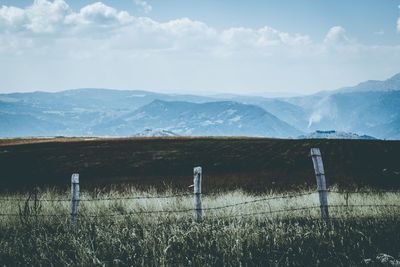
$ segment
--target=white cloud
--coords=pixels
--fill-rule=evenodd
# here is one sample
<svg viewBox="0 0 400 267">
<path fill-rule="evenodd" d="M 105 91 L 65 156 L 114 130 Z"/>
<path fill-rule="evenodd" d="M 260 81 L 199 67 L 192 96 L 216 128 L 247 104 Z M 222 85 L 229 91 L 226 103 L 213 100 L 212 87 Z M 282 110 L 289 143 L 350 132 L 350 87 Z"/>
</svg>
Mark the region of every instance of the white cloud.
<svg viewBox="0 0 400 267">
<path fill-rule="evenodd" d="M 397 21 L 397 30 L 400 34 L 400 16 Z M 400 5 L 398 5 L 398 9 L 400 10 Z"/>
<path fill-rule="evenodd" d="M 119 11 L 100 2 L 96 2 L 96 3 L 85 6 L 77 13 L 72 13 L 65 17 L 65 24 L 81 25 L 89 25 L 106 26 L 118 24 L 126 24 L 132 21 L 133 17 L 129 15 L 129 13 L 125 11 Z"/>
<path fill-rule="evenodd" d="M 178 19 L 169 21 L 164 23 L 157 23 L 159 28 L 163 30 L 176 36 L 194 35 L 203 34 L 207 35 L 210 34 L 215 34 L 216 32 L 215 30 L 204 23 L 199 21 L 194 21 L 188 18 L 181 18 L 183 19 Z"/>
<path fill-rule="evenodd" d="M 337 26 L 330 28 L 323 41 L 315 42 L 308 35 L 285 32 L 268 26 L 258 28 L 238 27 L 217 29 L 201 21 L 196 21 L 189 18 L 180 18 L 163 22 L 157 21 L 147 16 L 138 17 L 100 2 L 87 5 L 78 10 L 74 10 L 63 0 L 36 0 L 32 5 L 22 8 L 7 6 L 0 7 L 0 72 L 5 77 L 9 72 L 9 81 L 7 85 L 3 80 L 1 86 L 17 87 L 20 82 L 12 78 L 13 73 L 22 72 L 21 66 L 26 66 L 25 75 L 32 78 L 23 79 L 27 87 L 35 80 L 47 88 L 52 86 L 50 82 L 59 83 L 63 79 L 65 86 L 76 87 L 95 84 L 102 86 L 117 87 L 125 84 L 125 88 L 134 86 L 151 85 L 156 89 L 165 87 L 174 88 L 252 88 L 278 90 L 282 89 L 291 90 L 288 85 L 298 88 L 306 88 L 300 84 L 313 81 L 313 87 L 321 89 L 329 80 L 331 88 L 349 84 L 348 80 L 342 79 L 348 73 L 354 73 L 370 66 L 370 73 L 375 73 L 375 69 L 390 70 L 398 69 L 398 62 L 400 58 L 400 46 L 363 45 L 353 40 L 343 27 Z M 47 72 L 59 72 L 58 80 L 50 74 L 40 79 Z M 32 73 L 41 71 L 36 78 Z M 299 84 L 292 85 L 294 80 L 298 80 Z M 319 79 L 320 83 L 315 85 L 315 79 Z M 288 72 L 292 78 L 287 80 Z"/>
<path fill-rule="evenodd" d="M 345 29 L 340 26 L 333 26 L 327 33 L 322 43 L 313 42 L 309 36 L 304 34 L 292 34 L 267 26 L 256 28 L 235 27 L 218 30 L 200 21 L 195 21 L 188 18 L 181 18 L 163 22 L 159 22 L 147 17 L 136 17 L 125 11 L 118 10 L 101 2 L 98 2 L 84 6 L 76 12 L 63 0 L 35 0 L 33 4 L 24 8 L 19 8 L 11 6 L 1 6 L 0 11 L 0 51 L 4 52 L 8 49 L 19 54 L 24 50 L 29 50 L 33 53 L 37 53 L 34 47 L 44 55 L 46 49 L 54 51 L 73 50 L 74 57 L 82 54 L 86 58 L 91 56 L 96 57 L 95 51 L 101 48 L 109 55 L 115 50 L 130 50 L 132 55 L 145 51 L 149 53 L 166 53 L 179 52 L 181 56 L 200 53 L 224 58 L 240 54 L 247 55 L 251 54 L 255 57 L 272 57 L 277 56 L 281 58 L 305 58 L 323 54 L 332 54 L 336 52 L 355 53 L 369 48 L 363 47 L 348 36 Z M 28 47 L 22 43 L 30 43 Z M 89 49 L 92 45 L 97 49 Z M 64 54 L 69 55 L 73 52 Z"/>
<path fill-rule="evenodd" d="M 4 29 L 15 30 L 27 30 L 36 33 L 47 33 L 54 32 L 58 26 L 62 23 L 65 17 L 70 11 L 69 6 L 62 0 L 56 0 L 52 2 L 44 0 L 35 0 L 33 4 L 24 9 L 13 7 L 2 6 L 0 9 L 0 23 L 3 22 Z"/>
<path fill-rule="evenodd" d="M 0 23 L 3 27 L 4 28 L 7 26 L 12 26 L 10 27 L 17 25 L 22 24 L 26 18 L 24 10 L 20 8 L 14 7 L 2 6 L 0 9 Z"/>
<path fill-rule="evenodd" d="M 147 14 L 148 13 L 152 11 L 152 6 L 145 1 L 141 0 L 134 0 L 134 3 L 138 6 L 140 6 L 143 10 L 143 12 Z"/>
<path fill-rule="evenodd" d="M 219 41 L 219 34 L 217 30 L 200 21 L 194 21 L 187 18 L 178 19 L 169 21 L 164 23 L 155 23 L 158 34 L 163 37 L 164 40 L 170 40 L 173 44 L 173 50 L 181 49 L 185 49 L 194 52 L 207 50 L 218 45 Z"/>
<path fill-rule="evenodd" d="M 223 31 L 221 35 L 222 40 L 225 44 L 230 45 L 242 47 L 244 46 L 253 47 L 263 47 L 285 45 L 301 45 L 310 44 L 311 42 L 310 38 L 305 35 L 291 35 L 287 33 L 279 31 L 270 27 L 266 26 L 260 29 L 242 28 L 231 28 Z"/>
<path fill-rule="evenodd" d="M 400 16 L 397 21 L 397 31 L 400 32 Z"/>
<path fill-rule="evenodd" d="M 64 0 L 56 0 L 52 1 L 44 0 L 35 0 L 32 5 L 25 8 L 19 8 L 11 6 L 2 6 L 0 9 L 0 23 L 1 29 L 16 33 L 16 31 L 24 31 L 28 33 L 56 33 L 61 35 L 73 27 L 85 27 L 89 26 L 101 28 L 106 28 L 112 26 L 119 26 L 127 24 L 133 21 L 133 17 L 126 11 L 119 11 L 100 2 L 98 2 L 85 6 L 78 12 L 74 12 Z"/>
<path fill-rule="evenodd" d="M 26 14 L 28 18 L 28 22 L 25 27 L 35 33 L 43 33 L 54 32 L 58 26 L 62 23 L 65 17 L 70 11 L 69 6 L 62 0 L 55 0 L 54 2 L 50 2 L 45 0 L 35 0 L 33 5 L 26 10 Z"/>
<path fill-rule="evenodd" d="M 52 41 L 65 38 L 75 38 L 97 36 L 106 31 L 106 35 L 113 47 L 120 47 L 136 49 L 142 49 L 165 46 L 164 49 L 180 49 L 189 48 L 193 51 L 214 49 L 220 51 L 226 49 L 261 49 L 269 47 L 285 45 L 291 46 L 304 45 L 312 42 L 307 35 L 292 35 L 266 26 L 258 29 L 244 28 L 230 28 L 220 31 L 200 21 L 194 21 L 188 18 L 182 18 L 164 22 L 158 22 L 147 17 L 135 17 L 124 11 L 120 11 L 101 2 L 97 2 L 83 7 L 78 12 L 74 12 L 64 0 L 36 0 L 32 5 L 25 8 L 20 8 L 3 6 L 0 10 L 0 22 L 8 32 L 16 33 L 16 28 L 28 34 L 35 40 L 37 33 L 52 33 Z M 135 3 L 150 10 L 150 6 L 144 1 L 135 1 Z"/>
<path fill-rule="evenodd" d="M 339 26 L 335 26 L 331 28 L 330 28 L 328 32 L 325 37 L 324 42 L 325 44 L 344 45 L 348 44 L 352 42 L 348 36 L 347 37 L 346 31 L 343 27 Z"/>
</svg>

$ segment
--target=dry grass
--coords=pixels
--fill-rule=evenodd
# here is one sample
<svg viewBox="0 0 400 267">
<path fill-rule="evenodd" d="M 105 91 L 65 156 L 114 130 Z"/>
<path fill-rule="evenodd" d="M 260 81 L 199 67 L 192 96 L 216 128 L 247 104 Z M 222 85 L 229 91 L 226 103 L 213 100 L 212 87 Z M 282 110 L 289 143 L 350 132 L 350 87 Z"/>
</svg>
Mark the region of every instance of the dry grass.
<svg viewBox="0 0 400 267">
<path fill-rule="evenodd" d="M 262 216 L 267 219 L 303 216 L 319 218 L 319 204 L 318 193 L 310 190 L 306 191 L 289 193 L 271 193 L 260 195 L 253 195 L 241 190 L 206 195 L 202 196 L 204 218 L 215 219 L 232 216 L 240 217 L 241 214 L 254 213 L 266 213 Z M 85 191 L 81 192 L 81 200 L 79 206 L 81 216 L 111 215 L 115 214 L 121 216 L 128 213 L 159 211 L 147 216 L 153 216 L 162 217 L 163 212 L 173 211 L 167 216 L 178 218 L 186 218 L 192 216 L 193 200 L 191 193 L 175 192 L 172 188 L 161 193 L 154 189 L 142 191 L 130 186 L 123 191 L 113 191 L 101 192 Z M 329 203 L 332 207 L 331 212 L 332 217 L 352 216 L 357 218 L 363 216 L 378 215 L 387 211 L 383 206 L 400 205 L 400 193 L 394 192 L 387 192 L 363 191 L 350 193 L 340 192 L 335 188 L 331 188 L 328 194 Z M 56 214 L 63 215 L 68 215 L 70 211 L 70 192 L 60 193 L 50 189 L 37 194 L 37 205 L 40 205 L 40 215 Z M 1 201 L 0 206 L 2 213 L 11 214 L 17 212 L 26 205 L 29 195 L 25 194 L 4 194 L 0 196 L 1 199 L 8 199 L 8 201 Z M 35 203 L 33 194 L 28 202 L 31 207 Z M 310 210 L 289 211 L 293 209 L 306 208 L 310 206 Z M 186 212 L 173 212 L 181 210 Z"/>
<path fill-rule="evenodd" d="M 396 256 L 400 249 L 400 209 L 391 207 L 368 208 L 335 208 L 330 210 L 332 218 L 328 223 L 319 219 L 319 209 L 289 211 L 298 207 L 318 206 L 318 195 L 312 192 L 301 192 L 308 195 L 290 198 L 275 198 L 284 195 L 271 193 L 257 196 L 239 190 L 203 197 L 203 207 L 207 209 L 268 198 L 273 199 L 213 210 L 204 210 L 202 223 L 193 223 L 192 196 L 161 199 L 103 200 L 109 198 L 128 198 L 140 196 L 154 197 L 160 195 L 155 189 L 143 192 L 129 187 L 124 192 L 110 191 L 84 191 L 80 197 L 85 200 L 104 199 L 100 201 L 81 201 L 80 206 L 80 217 L 77 229 L 72 232 L 69 228 L 69 202 L 53 202 L 44 200 L 69 199 L 69 191 L 62 194 L 47 190 L 38 194 L 38 202 L 32 201 L 27 204 L 23 201 L 1 201 L 0 208 L 3 213 L 16 213 L 21 207 L 21 215 L 13 217 L 1 216 L 0 227 L 0 265 L 11 265 L 102 266 L 106 265 L 117 266 L 250 266 L 258 265 L 267 266 L 338 266 L 363 265 L 363 259 L 373 258 L 379 253 L 388 253 Z M 399 203 L 400 193 L 377 193 L 372 192 L 352 194 L 348 197 L 348 205 L 391 205 Z M 346 193 L 329 193 L 329 202 L 333 205 L 346 205 Z M 16 200 L 28 198 L 26 194 L 10 194 L 0 196 Z M 186 210 L 190 211 L 179 213 L 133 213 L 137 211 L 147 212 L 154 211 Z M 167 196 L 177 193 L 172 190 L 168 190 L 160 196 Z M 243 217 L 237 215 L 263 212 L 267 213 Z M 271 210 L 288 210 L 288 211 L 268 214 Z M 59 217 L 48 217 L 41 215 L 59 214 Z"/>
<path fill-rule="evenodd" d="M 96 141 L 101 142 L 105 141 L 108 142 L 113 141 L 146 140 L 219 140 L 217 139 L 224 140 L 269 140 L 280 139 L 278 138 L 252 137 L 244 136 L 164 136 L 150 137 L 142 136 L 120 137 L 103 137 L 97 136 L 77 137 L 51 136 L 49 137 L 31 137 L 9 138 L 0 138 L 0 146 L 15 145 L 29 144 L 48 143 L 62 143 L 75 142 Z"/>
</svg>

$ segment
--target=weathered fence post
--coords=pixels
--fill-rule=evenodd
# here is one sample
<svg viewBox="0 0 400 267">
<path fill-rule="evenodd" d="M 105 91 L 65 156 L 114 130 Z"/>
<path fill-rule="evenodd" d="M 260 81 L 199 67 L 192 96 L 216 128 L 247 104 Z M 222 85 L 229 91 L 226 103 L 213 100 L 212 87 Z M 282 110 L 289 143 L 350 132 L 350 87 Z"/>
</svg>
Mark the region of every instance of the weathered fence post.
<svg viewBox="0 0 400 267">
<path fill-rule="evenodd" d="M 78 208 L 80 197 L 79 178 L 79 174 L 75 173 L 73 173 L 71 179 L 71 229 L 75 229 L 77 222 L 78 212 Z"/>
<path fill-rule="evenodd" d="M 320 148 L 311 148 L 311 155 L 315 172 L 317 184 L 317 188 L 319 195 L 320 206 L 322 219 L 326 220 L 329 219 L 328 202 L 327 195 L 326 182 L 323 164 L 321 153 L 319 149 Z"/>
<path fill-rule="evenodd" d="M 202 218 L 202 211 L 201 192 L 202 170 L 202 168 L 200 167 L 195 167 L 194 170 L 194 214 L 195 220 L 196 222 L 200 222 Z"/>
</svg>

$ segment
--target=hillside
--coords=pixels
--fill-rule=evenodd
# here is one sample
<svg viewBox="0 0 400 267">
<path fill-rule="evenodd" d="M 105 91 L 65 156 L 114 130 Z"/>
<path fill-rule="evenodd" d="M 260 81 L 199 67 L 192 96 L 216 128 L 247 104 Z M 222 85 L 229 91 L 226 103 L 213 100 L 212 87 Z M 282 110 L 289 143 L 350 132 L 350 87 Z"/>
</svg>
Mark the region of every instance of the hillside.
<svg viewBox="0 0 400 267">
<path fill-rule="evenodd" d="M 371 136 L 363 135 L 359 135 L 354 133 L 337 131 L 336 130 L 332 130 L 324 131 L 318 130 L 314 132 L 306 135 L 302 135 L 297 138 L 302 139 L 354 139 L 369 140 L 373 140 L 377 138 L 375 138 Z"/>
<path fill-rule="evenodd" d="M 179 135 L 194 136 L 222 136 L 226 135 L 239 136 L 269 136 L 282 137 L 295 136 L 301 132 L 259 107 L 253 105 L 249 105 L 228 101 L 203 103 L 199 104 L 187 102 L 179 102 L 175 101 L 171 102 L 156 100 L 144 106 L 133 112 L 122 116 L 118 118 L 98 125 L 90 130 L 96 135 L 103 135 L 110 134 L 116 136 L 130 136 L 142 131 L 147 128 L 160 129 L 171 131 Z"/>
<path fill-rule="evenodd" d="M 24 93 L 0 94 L 0 137 L 59 136 L 106 136 L 165 135 L 166 130 L 178 135 L 243 136 L 282 137 L 294 137 L 300 135 L 306 135 L 317 130 L 333 130 L 371 136 L 381 139 L 400 139 L 400 73 L 384 81 L 366 81 L 355 86 L 306 96 L 279 98 L 267 98 L 258 96 L 226 95 L 208 96 L 165 94 L 135 90 L 83 89 L 69 90 L 53 93 L 38 92 Z M 146 129 L 152 131 L 146 133 Z"/>
<path fill-rule="evenodd" d="M 328 129 L 332 129 L 349 132 L 354 132 L 361 135 L 365 134 L 384 139 L 400 139 L 400 126 L 399 122 L 400 114 L 400 91 L 385 91 L 383 92 L 375 91 L 369 92 L 337 93 L 326 97 L 315 103 L 312 110 L 310 110 L 310 121 L 309 130 Z"/>
<path fill-rule="evenodd" d="M 172 95 L 134 90 L 118 90 L 90 88 L 86 89 L 69 90 L 53 93 L 42 92 L 22 93 L 0 94 L 0 127 L 0 137 L 43 136 L 56 136 L 60 135 L 67 136 L 85 136 L 92 135 L 91 128 L 100 123 L 116 118 L 139 108 L 150 103 L 156 99 L 190 101 L 196 103 L 209 101 L 212 99 L 206 97 L 186 95 Z"/>
<path fill-rule="evenodd" d="M 241 103 L 255 105 L 260 107 L 285 122 L 304 132 L 307 132 L 308 115 L 304 109 L 298 105 L 290 103 L 285 100 L 277 98 L 268 98 L 256 96 L 246 96 L 233 95 L 224 97 L 220 95 L 220 99 L 228 101 L 233 101 Z"/>
<path fill-rule="evenodd" d="M 328 184 L 347 188 L 355 186 L 384 187 L 393 187 L 400 188 L 400 180 L 397 174 L 400 164 L 400 141 L 358 140 L 297 140 L 250 138 L 200 138 L 167 137 L 159 138 L 92 139 L 86 140 L 82 138 L 68 139 L 20 139 L 0 140 L 0 167 L 2 174 L 0 185 L 1 189 L 29 187 L 36 184 L 42 186 L 46 184 L 66 188 L 70 187 L 70 177 L 72 172 L 80 172 L 82 188 L 109 186 L 128 183 L 141 187 L 152 187 L 163 189 L 168 185 L 186 191 L 193 181 L 193 166 L 202 166 L 204 171 L 204 192 L 237 188 L 252 191 L 264 191 L 285 189 L 296 190 L 306 187 L 315 188 L 315 178 L 309 152 L 311 147 L 319 147 L 322 151 Z"/>
<path fill-rule="evenodd" d="M 399 73 L 395 75 L 386 80 L 381 81 L 375 80 L 371 80 L 360 83 L 357 85 L 351 87 L 347 87 L 339 89 L 336 91 L 343 92 L 357 92 L 378 91 L 392 91 L 396 90 L 396 91 L 400 90 L 400 73 Z"/>
</svg>

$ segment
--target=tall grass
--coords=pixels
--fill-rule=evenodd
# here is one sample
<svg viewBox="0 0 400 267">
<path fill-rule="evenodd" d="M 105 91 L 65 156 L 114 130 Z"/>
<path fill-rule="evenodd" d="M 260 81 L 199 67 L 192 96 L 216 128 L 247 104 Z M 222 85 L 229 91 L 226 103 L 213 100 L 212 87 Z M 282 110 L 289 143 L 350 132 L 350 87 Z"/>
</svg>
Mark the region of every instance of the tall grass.
<svg viewBox="0 0 400 267">
<path fill-rule="evenodd" d="M 332 219 L 327 222 L 320 219 L 318 197 L 316 193 L 290 198 L 276 198 L 280 195 L 272 193 L 257 196 L 238 191 L 203 196 L 203 222 L 193 223 L 192 196 L 165 198 L 105 200 L 106 199 L 161 195 L 154 190 L 140 191 L 129 187 L 123 192 L 118 191 L 100 192 L 82 192 L 81 198 L 86 200 L 99 199 L 98 201 L 81 201 L 80 206 L 80 215 L 77 228 L 72 232 L 69 223 L 70 202 L 49 200 L 69 199 L 69 191 L 62 194 L 49 190 L 39 193 L 28 202 L 16 200 L 29 198 L 25 193 L 0 196 L 16 201 L 0 201 L 1 214 L 18 214 L 18 216 L 0 216 L 0 265 L 105 266 L 252 266 L 256 265 L 269 266 L 337 266 L 364 265 L 364 259 L 373 258 L 380 253 L 387 253 L 397 257 L 400 250 L 400 209 L 388 206 L 362 207 L 351 205 L 395 205 L 399 203 L 400 193 L 360 193 L 347 195 L 342 193 L 329 193 L 329 203 L 335 207 L 330 209 Z M 271 199 L 218 209 L 208 209 L 257 200 L 264 198 L 275 198 Z M 167 211 L 188 210 L 183 212 L 136 213 L 134 212 Z M 174 195 L 173 190 L 168 190 L 160 196 Z M 297 210 L 303 207 L 317 207 L 305 210 Z"/>
</svg>

